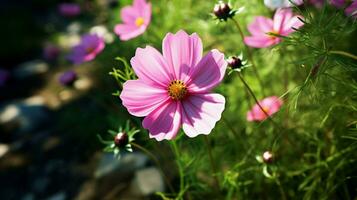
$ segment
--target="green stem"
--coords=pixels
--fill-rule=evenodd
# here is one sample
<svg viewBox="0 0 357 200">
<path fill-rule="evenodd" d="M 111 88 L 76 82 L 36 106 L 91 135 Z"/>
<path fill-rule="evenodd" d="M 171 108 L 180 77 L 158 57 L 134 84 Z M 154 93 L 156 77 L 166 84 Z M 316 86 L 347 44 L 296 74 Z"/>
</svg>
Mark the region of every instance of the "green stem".
<svg viewBox="0 0 357 200">
<path fill-rule="evenodd" d="M 234 23 L 236 26 L 242 39 L 242 41 L 245 46 L 247 50 L 248 59 L 249 59 L 252 65 L 253 70 L 258 81 L 261 89 L 262 94 L 265 96 L 263 84 L 256 67 L 253 57 L 253 55 L 250 48 L 244 43 L 244 35 L 242 30 L 238 22 L 238 21 L 233 18 L 231 18 Z"/>
<path fill-rule="evenodd" d="M 220 189 L 220 186 L 219 181 L 217 176 L 217 172 L 213 157 L 212 152 L 211 145 L 210 145 L 208 137 L 205 134 L 204 137 L 204 141 L 205 141 L 208 153 L 210 162 L 213 175 L 214 179 L 215 179 L 215 183 L 218 189 Z"/>
<path fill-rule="evenodd" d="M 357 60 L 357 56 L 347 52 L 341 51 L 329 51 L 330 54 L 343 55 L 341 56 L 349 57 L 349 58 Z"/>
<path fill-rule="evenodd" d="M 133 142 L 130 142 L 131 145 L 136 148 L 142 151 L 150 157 L 151 157 L 151 158 L 160 169 L 164 178 L 165 181 L 170 190 L 170 191 L 174 193 L 174 191 L 173 187 L 170 182 L 168 178 L 165 174 L 162 166 L 157 158 L 148 150 L 140 145 Z"/>
<path fill-rule="evenodd" d="M 173 141 L 169 144 L 173 144 L 171 146 L 176 158 L 176 162 L 178 167 L 180 179 L 180 192 L 184 190 L 185 188 L 184 179 L 184 175 L 183 168 L 180 161 L 180 156 L 179 151 L 177 145 L 175 141 Z"/>
<path fill-rule="evenodd" d="M 238 76 L 244 85 L 247 89 L 250 94 L 253 98 L 256 103 L 261 110 L 268 118 L 274 125 L 278 125 L 275 122 L 264 109 L 260 104 L 254 93 L 247 83 L 242 76 L 241 73 L 238 72 L 238 74 L 237 72 Z"/>
<path fill-rule="evenodd" d="M 275 180 L 279 188 L 280 194 L 281 194 L 282 200 L 286 200 L 286 198 L 287 200 L 286 195 L 282 186 L 279 180 L 276 178 Z"/>
</svg>

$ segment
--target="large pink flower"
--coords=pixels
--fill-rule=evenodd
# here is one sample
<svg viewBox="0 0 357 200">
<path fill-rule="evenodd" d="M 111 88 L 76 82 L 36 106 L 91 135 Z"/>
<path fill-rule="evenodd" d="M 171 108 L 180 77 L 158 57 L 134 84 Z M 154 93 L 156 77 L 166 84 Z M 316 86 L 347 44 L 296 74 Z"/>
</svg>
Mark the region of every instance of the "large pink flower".
<svg viewBox="0 0 357 200">
<path fill-rule="evenodd" d="M 124 105 L 132 115 L 140 117 L 145 117 L 142 124 L 144 128 L 148 129 L 150 133 L 150 137 L 160 141 L 164 139 L 173 139 L 176 135 L 181 126 L 187 136 L 194 137 L 200 134 L 209 134 L 217 122 L 220 118 L 225 106 L 225 99 L 221 94 L 211 93 L 211 90 L 219 84 L 224 76 L 227 65 L 223 54 L 216 50 L 211 50 L 202 58 L 202 53 L 203 49 L 201 40 L 196 33 L 189 35 L 185 32 L 181 30 L 175 34 L 169 33 L 165 36 L 162 46 L 163 55 L 154 48 L 149 46 L 143 49 L 138 47 L 135 55 L 131 60 L 131 64 L 139 80 L 130 80 L 124 83 L 122 92 L 120 97 Z"/>
<path fill-rule="evenodd" d="M 144 33 L 151 20 L 151 4 L 146 2 L 145 0 L 134 0 L 134 2 L 132 6 L 127 6 L 121 9 L 121 18 L 123 22 L 123 24 L 119 24 L 115 26 L 114 31 L 118 36 L 119 34 L 120 39 L 125 41 L 134 38 L 143 33 Z"/>
<path fill-rule="evenodd" d="M 279 99 L 279 98 L 275 96 L 270 96 L 272 97 L 268 97 L 260 101 L 259 102 L 260 105 L 266 113 L 264 113 L 260 107 L 256 103 L 253 107 L 247 114 L 247 120 L 250 121 L 262 121 L 266 119 L 267 117 L 272 115 L 278 111 L 282 105 L 283 103 L 283 101 Z M 266 115 L 267 113 L 268 115 L 268 116 Z"/>
<path fill-rule="evenodd" d="M 270 33 L 283 36 L 287 36 L 293 32 L 294 32 L 294 28 L 299 28 L 304 24 L 298 18 L 298 17 L 302 18 L 302 16 L 293 15 L 292 9 L 278 9 L 275 14 L 273 20 L 262 16 L 257 16 L 252 24 L 248 25 L 248 29 L 252 36 L 248 36 L 244 38 L 244 42 L 249 46 L 257 48 L 265 48 L 277 44 L 282 41 L 279 37 L 269 34 Z"/>
<path fill-rule="evenodd" d="M 93 60 L 96 56 L 98 54 L 104 49 L 105 45 L 103 38 L 100 37 L 94 34 L 87 34 L 82 36 L 81 41 L 79 44 L 73 47 L 71 53 L 67 58 L 75 64 L 80 64 L 84 62 Z"/>
</svg>

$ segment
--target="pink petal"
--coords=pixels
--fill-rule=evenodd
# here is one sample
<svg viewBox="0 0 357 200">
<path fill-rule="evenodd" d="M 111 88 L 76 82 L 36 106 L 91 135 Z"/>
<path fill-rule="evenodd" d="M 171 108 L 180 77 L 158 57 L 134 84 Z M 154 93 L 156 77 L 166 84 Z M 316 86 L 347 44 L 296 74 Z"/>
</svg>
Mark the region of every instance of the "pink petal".
<svg viewBox="0 0 357 200">
<path fill-rule="evenodd" d="M 293 28 L 297 29 L 304 25 L 304 24 L 299 18 L 303 19 L 303 17 L 301 16 L 295 16 L 291 18 L 283 27 L 281 31 L 281 35 L 287 36 L 288 35 L 295 31 L 296 30 L 292 29 Z"/>
<path fill-rule="evenodd" d="M 150 21 L 151 15 L 151 3 L 148 3 L 144 0 L 134 0 L 133 7 L 139 12 L 141 17 Z"/>
<path fill-rule="evenodd" d="M 248 25 L 248 29 L 251 34 L 255 36 L 256 35 L 264 35 L 268 32 L 272 32 L 273 30 L 273 22 L 271 19 L 261 16 L 259 16 L 255 18 L 254 22 Z"/>
<path fill-rule="evenodd" d="M 259 101 L 259 104 L 264 108 L 269 109 L 266 111 L 269 116 L 270 116 L 277 112 L 279 110 L 283 103 L 283 101 L 279 99 L 279 98 L 275 96 L 271 96 Z M 247 113 L 247 121 L 262 121 L 266 119 L 267 117 L 267 116 L 256 103 L 251 110 Z"/>
<path fill-rule="evenodd" d="M 188 90 L 191 93 L 205 93 L 209 91 L 216 86 L 221 82 L 225 74 L 226 66 L 227 68 L 227 63 L 224 58 L 224 54 L 223 54 L 217 50 L 212 50 L 206 54 L 203 58 L 197 65 L 197 66 L 191 69 L 191 73 L 189 77 L 190 78 L 187 82 Z"/>
<path fill-rule="evenodd" d="M 169 140 L 174 138 L 176 136 L 181 124 L 181 106 L 179 101 L 173 101 L 169 100 L 164 104 L 159 107 L 152 112 L 143 120 L 142 124 L 144 128 L 149 130 L 150 138 L 154 138 L 159 141 L 165 139 Z"/>
<path fill-rule="evenodd" d="M 162 55 L 153 47 L 148 46 L 145 48 L 137 48 L 135 55 L 131 60 L 131 64 L 135 72 L 139 79 L 149 84 L 164 88 L 166 90 L 167 87 L 172 79 L 172 75 L 169 72 L 168 66 Z"/>
<path fill-rule="evenodd" d="M 248 36 L 244 38 L 244 42 L 249 46 L 257 48 L 264 48 L 269 47 L 273 45 L 278 44 L 281 40 L 281 39 L 277 37 L 273 37 L 266 35 L 264 36 Z"/>
<path fill-rule="evenodd" d="M 208 135 L 214 127 L 216 123 L 220 118 L 225 106 L 225 99 L 222 95 L 216 94 L 196 94 L 198 95 L 193 95 L 181 103 L 183 107 L 182 114 L 182 119 L 183 129 L 186 135 L 190 137 L 195 137 L 200 134 Z"/>
<path fill-rule="evenodd" d="M 290 19 L 292 18 L 293 14 L 291 9 L 287 8 L 285 9 L 278 9 L 275 14 L 274 17 L 274 25 L 273 23 L 274 31 L 278 32 L 276 33 L 281 33 L 282 29 L 283 29 L 285 24 L 287 24 Z"/>
<path fill-rule="evenodd" d="M 180 30 L 175 34 L 169 33 L 165 36 L 162 47 L 165 60 L 167 60 L 171 72 L 174 76 L 175 79 L 180 80 L 184 80 L 190 72 L 191 68 L 195 67 L 197 63 L 201 60 L 202 54 L 203 49 L 201 40 L 196 33 L 189 35 L 185 31 Z"/>
<path fill-rule="evenodd" d="M 154 87 L 140 80 L 127 80 L 123 85 L 123 89 L 120 95 L 120 99 L 121 99 L 124 106 L 128 109 L 129 113 L 135 116 L 141 117 L 146 116 L 158 107 L 161 106 L 171 98 L 168 95 L 166 90 L 159 88 Z"/>
<path fill-rule="evenodd" d="M 137 27 L 136 25 L 126 24 L 118 24 L 120 25 L 116 25 L 114 31 L 117 35 L 119 35 L 121 40 L 126 41 L 136 37 L 140 35 L 145 32 L 146 28 L 146 26 L 144 25 Z"/>
<path fill-rule="evenodd" d="M 127 6 L 121 9 L 121 17 L 122 21 L 126 24 L 135 24 L 136 19 L 139 17 L 140 17 L 140 15 L 139 11 L 131 6 Z"/>
</svg>

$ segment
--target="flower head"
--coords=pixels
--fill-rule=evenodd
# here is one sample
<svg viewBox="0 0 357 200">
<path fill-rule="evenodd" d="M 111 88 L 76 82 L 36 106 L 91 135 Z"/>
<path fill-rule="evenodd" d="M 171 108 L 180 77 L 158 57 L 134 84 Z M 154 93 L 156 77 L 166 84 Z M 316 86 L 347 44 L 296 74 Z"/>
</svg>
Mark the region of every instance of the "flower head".
<svg viewBox="0 0 357 200">
<path fill-rule="evenodd" d="M 356 18 L 357 16 L 357 1 L 341 0 L 330 0 L 330 3 L 334 6 L 338 8 L 345 8 L 345 14 L 348 16 L 352 16 L 350 17 Z"/>
<path fill-rule="evenodd" d="M 65 86 L 69 86 L 73 85 L 74 81 L 78 80 L 77 79 L 77 75 L 76 72 L 75 72 L 71 70 L 68 71 L 67 71 L 60 75 L 59 80 L 60 83 Z"/>
<path fill-rule="evenodd" d="M 232 11 L 230 7 L 227 3 L 222 2 L 224 1 L 220 1 L 216 4 L 215 5 L 213 10 L 213 14 L 217 17 L 217 19 L 225 21 L 229 18 L 233 17 L 234 15 L 235 14 L 230 11 Z"/>
<path fill-rule="evenodd" d="M 145 32 L 151 20 L 151 4 L 146 2 L 146 0 L 134 0 L 133 5 L 122 8 L 121 13 L 121 18 L 123 22 L 122 24 L 119 24 L 115 26 L 114 31 L 118 36 L 119 34 L 120 39 L 125 41 L 136 37 L 141 34 Z"/>
<path fill-rule="evenodd" d="M 78 4 L 74 3 L 63 3 L 58 6 L 58 11 L 59 9 L 60 14 L 66 17 L 74 17 L 80 14 L 81 10 L 80 6 Z"/>
<path fill-rule="evenodd" d="M 257 48 L 263 48 L 271 46 L 280 43 L 282 39 L 276 35 L 287 36 L 296 30 L 292 29 L 294 28 L 296 29 L 301 27 L 304 23 L 298 19 L 303 17 L 301 16 L 293 15 L 292 10 L 290 9 L 278 9 L 275 14 L 273 20 L 262 16 L 259 16 L 255 18 L 254 22 L 248 25 L 248 29 L 252 36 L 248 36 L 244 38 L 244 42 L 249 46 Z"/>
<path fill-rule="evenodd" d="M 203 48 L 201 40 L 196 33 L 189 35 L 185 32 L 181 30 L 175 34 L 169 33 L 165 36 L 162 46 L 162 54 L 152 47 L 148 46 L 144 49 L 138 48 L 135 55 L 131 60 L 131 64 L 135 73 L 138 77 L 138 80 L 130 80 L 125 82 L 123 86 L 123 90 L 120 96 L 123 104 L 131 114 L 140 117 L 145 117 L 142 124 L 144 128 L 149 129 L 150 137 L 160 141 L 164 139 L 170 140 L 175 137 L 181 126 L 186 135 L 190 137 L 194 137 L 200 134 L 209 134 L 217 122 L 221 117 L 225 104 L 225 99 L 221 94 L 211 93 L 211 90 L 219 84 L 224 76 L 227 65 L 223 54 L 216 50 L 212 50 L 202 57 Z"/>
<path fill-rule="evenodd" d="M 304 3 L 303 0 L 264 0 L 264 2 L 265 6 L 273 10 L 279 8 L 284 8 L 293 7 L 295 5 L 300 5 Z"/>
<path fill-rule="evenodd" d="M 277 112 L 279 110 L 283 103 L 283 101 L 279 99 L 279 98 L 275 96 L 271 96 L 259 101 L 260 106 L 257 104 L 255 104 L 251 110 L 247 112 L 247 120 L 250 121 L 261 121 L 265 120 L 268 116 L 270 116 Z M 263 110 L 259 107 L 261 106 L 263 109 Z"/>
<path fill-rule="evenodd" d="M 98 54 L 104 49 L 105 45 L 104 40 L 100 37 L 94 34 L 87 34 L 83 36 L 82 36 L 80 44 L 77 45 L 72 48 L 72 52 L 71 53 L 68 57 L 69 60 L 76 64 L 80 64 L 84 62 L 93 60 L 96 56 Z"/>
</svg>

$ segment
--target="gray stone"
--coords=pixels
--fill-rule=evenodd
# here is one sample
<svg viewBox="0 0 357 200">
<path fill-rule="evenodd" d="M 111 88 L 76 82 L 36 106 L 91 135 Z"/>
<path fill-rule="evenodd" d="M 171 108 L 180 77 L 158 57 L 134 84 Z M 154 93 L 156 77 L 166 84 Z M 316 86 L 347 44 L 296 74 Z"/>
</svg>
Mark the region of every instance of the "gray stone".
<svg viewBox="0 0 357 200">
<path fill-rule="evenodd" d="M 8 132 L 19 132 L 21 133 L 26 132 L 30 132 L 36 129 L 41 125 L 47 122 L 49 118 L 49 112 L 48 108 L 44 104 L 43 98 L 37 96 L 26 99 L 17 101 L 13 101 L 6 104 L 0 107 L 0 125 Z"/>
<path fill-rule="evenodd" d="M 41 60 L 36 60 L 32 61 L 26 62 L 22 64 L 14 70 L 13 74 L 15 78 L 20 79 L 31 77 L 31 76 L 41 74 L 47 72 L 49 67 L 47 63 Z"/>
<path fill-rule="evenodd" d="M 95 177 L 98 178 L 105 176 L 114 172 L 120 171 L 123 172 L 132 172 L 140 168 L 144 167 L 147 162 L 148 162 L 148 158 L 145 154 L 137 152 L 133 152 L 135 153 L 124 153 L 121 157 L 120 159 L 115 158 L 113 153 L 103 153 L 102 157 L 97 168 L 95 172 Z"/>
<path fill-rule="evenodd" d="M 140 195 L 145 196 L 152 194 L 156 192 L 163 192 L 165 188 L 164 181 L 160 171 L 155 167 L 151 167 L 149 168 L 141 169 L 135 172 L 135 178 L 131 186 L 132 193 L 136 193 Z"/>
</svg>

